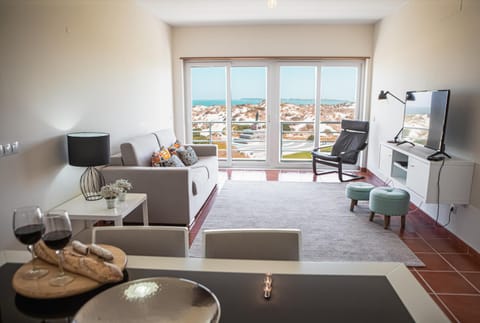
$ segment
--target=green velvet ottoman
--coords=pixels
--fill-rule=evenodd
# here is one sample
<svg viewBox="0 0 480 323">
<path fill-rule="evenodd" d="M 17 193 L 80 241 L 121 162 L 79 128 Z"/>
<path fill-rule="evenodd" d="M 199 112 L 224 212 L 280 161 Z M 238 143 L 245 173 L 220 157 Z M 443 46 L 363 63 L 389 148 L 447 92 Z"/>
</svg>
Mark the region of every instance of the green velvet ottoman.
<svg viewBox="0 0 480 323">
<path fill-rule="evenodd" d="M 390 216 L 401 216 L 401 229 L 405 228 L 406 215 L 407 215 L 409 206 L 410 196 L 408 192 L 402 189 L 389 187 L 378 187 L 370 191 L 369 206 L 371 211 L 370 218 L 372 222 L 376 212 L 384 215 L 384 228 L 387 229 L 390 224 Z"/>
<path fill-rule="evenodd" d="M 359 200 L 361 200 L 368 201 L 369 199 L 370 192 L 374 187 L 374 185 L 368 183 L 360 182 L 356 182 L 354 183 L 349 183 L 346 187 L 346 197 L 351 199 L 350 210 L 351 211 L 353 211 L 355 205 L 357 205 Z"/>
</svg>

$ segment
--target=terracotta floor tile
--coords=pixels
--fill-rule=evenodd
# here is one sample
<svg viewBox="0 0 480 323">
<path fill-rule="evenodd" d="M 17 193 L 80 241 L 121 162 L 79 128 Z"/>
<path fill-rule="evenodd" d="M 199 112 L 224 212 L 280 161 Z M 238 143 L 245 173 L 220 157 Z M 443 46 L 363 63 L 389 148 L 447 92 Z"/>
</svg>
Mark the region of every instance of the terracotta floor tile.
<svg viewBox="0 0 480 323">
<path fill-rule="evenodd" d="M 405 230 L 401 230 L 400 227 L 391 228 L 391 230 L 397 234 L 401 239 L 406 239 L 419 238 L 419 235 L 407 225 Z"/>
<path fill-rule="evenodd" d="M 476 287 L 480 290 L 480 273 L 461 273 Z"/>
<path fill-rule="evenodd" d="M 411 272 L 417 280 L 428 293 L 432 292 L 431 288 L 429 287 L 428 286 L 422 278 L 419 273 L 415 271 L 411 271 Z"/>
<path fill-rule="evenodd" d="M 480 296 L 474 296 L 452 295 L 439 295 L 439 296 L 458 319 L 463 323 L 476 323 L 480 322 Z"/>
<path fill-rule="evenodd" d="M 476 271 L 480 272 L 480 264 L 475 261 L 474 258 L 468 255 L 460 254 L 442 254 L 443 257 L 452 265 L 459 271 Z"/>
<path fill-rule="evenodd" d="M 417 252 L 433 252 L 433 249 L 426 244 L 422 239 L 403 239 L 403 241 L 412 251 Z"/>
<path fill-rule="evenodd" d="M 449 237 L 449 233 L 445 229 L 436 227 L 428 226 L 424 226 L 416 228 L 416 232 L 423 238 L 427 240 L 430 239 L 445 239 Z"/>
<path fill-rule="evenodd" d="M 433 270 L 450 271 L 454 271 L 454 270 L 448 263 L 443 260 L 441 256 L 435 253 L 418 253 L 417 256 L 419 258 L 425 263 L 426 267 L 421 267 L 418 269 L 423 270 Z"/>
<path fill-rule="evenodd" d="M 452 252 L 461 253 L 465 253 L 469 250 L 464 246 L 460 246 L 456 244 L 454 240 L 448 239 L 427 239 L 428 244 L 434 249 L 440 253 L 445 252 L 451 253 Z"/>
<path fill-rule="evenodd" d="M 440 272 L 422 271 L 420 268 L 417 272 L 423 277 L 433 290 L 434 292 L 439 293 L 454 293 L 475 294 L 479 295 L 475 289 L 461 276 L 455 272 Z"/>
<path fill-rule="evenodd" d="M 449 309 L 445 306 L 439 298 L 439 297 L 434 294 L 430 294 L 429 292 L 429 294 L 435 302 L 442 310 L 447 317 L 453 322 L 458 322 L 457 318 L 454 317 L 452 313 L 450 313 Z"/>
</svg>

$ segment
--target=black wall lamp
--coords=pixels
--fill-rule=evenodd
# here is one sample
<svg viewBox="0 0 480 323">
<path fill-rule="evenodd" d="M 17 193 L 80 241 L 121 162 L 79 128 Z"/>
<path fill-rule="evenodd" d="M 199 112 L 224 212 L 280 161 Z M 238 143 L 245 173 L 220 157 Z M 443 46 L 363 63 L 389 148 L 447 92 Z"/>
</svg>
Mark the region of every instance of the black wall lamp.
<svg viewBox="0 0 480 323">
<path fill-rule="evenodd" d="M 393 97 L 400 102 L 405 105 L 407 100 L 408 101 L 414 101 L 415 99 L 414 95 L 410 92 L 407 92 L 405 101 L 402 100 L 392 93 L 388 91 L 381 90 L 378 96 L 378 100 L 383 100 L 387 99 L 387 95 L 389 95 Z M 406 142 L 407 141 L 398 141 L 398 139 L 403 130 L 403 126 L 399 132 L 395 135 L 393 140 L 390 140 L 387 142 L 391 143 L 395 143 L 398 145 Z M 414 145 L 413 143 L 409 142 L 407 143 Z"/>
<path fill-rule="evenodd" d="M 389 95 L 393 97 L 397 100 L 403 104 L 407 103 L 406 102 L 402 100 L 392 93 L 388 91 L 381 90 L 378 96 L 379 101 L 380 100 L 384 100 L 387 99 L 387 95 Z M 414 96 L 411 92 L 407 92 L 406 95 L 406 101 L 413 101 L 415 100 Z"/>
</svg>

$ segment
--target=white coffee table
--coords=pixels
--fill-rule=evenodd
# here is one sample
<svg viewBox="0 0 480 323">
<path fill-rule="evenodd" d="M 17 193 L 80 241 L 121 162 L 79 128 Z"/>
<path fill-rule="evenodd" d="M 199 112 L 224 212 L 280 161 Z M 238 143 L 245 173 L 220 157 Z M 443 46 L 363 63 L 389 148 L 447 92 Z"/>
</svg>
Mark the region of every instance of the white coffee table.
<svg viewBox="0 0 480 323">
<path fill-rule="evenodd" d="M 95 222 L 100 220 L 113 221 L 116 226 L 123 226 L 123 219 L 140 205 L 142 205 L 143 217 L 143 222 L 145 226 L 149 225 L 148 220 L 147 195 L 144 193 L 128 193 L 126 196 L 126 200 L 122 202 L 118 201 L 116 207 L 108 210 L 105 199 L 94 201 L 86 201 L 82 194 L 55 207 L 57 209 L 62 209 L 67 211 L 71 220 L 84 220 L 86 224 L 86 227 L 92 227 Z"/>
</svg>

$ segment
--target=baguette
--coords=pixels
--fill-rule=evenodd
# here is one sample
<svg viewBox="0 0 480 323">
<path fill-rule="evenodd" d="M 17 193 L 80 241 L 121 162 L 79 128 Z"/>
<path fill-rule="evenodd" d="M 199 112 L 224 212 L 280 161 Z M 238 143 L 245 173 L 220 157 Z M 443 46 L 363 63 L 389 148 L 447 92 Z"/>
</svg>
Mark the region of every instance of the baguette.
<svg viewBox="0 0 480 323">
<path fill-rule="evenodd" d="M 116 265 L 99 260 L 86 256 L 78 256 L 68 249 L 64 251 L 64 269 L 68 271 L 82 275 L 101 283 L 108 283 L 121 281 L 123 278 L 122 270 Z M 54 265 L 58 265 L 58 258 L 54 250 L 51 249 L 46 246 L 42 240 L 35 245 L 35 252 L 38 257 L 47 262 Z"/>
</svg>

